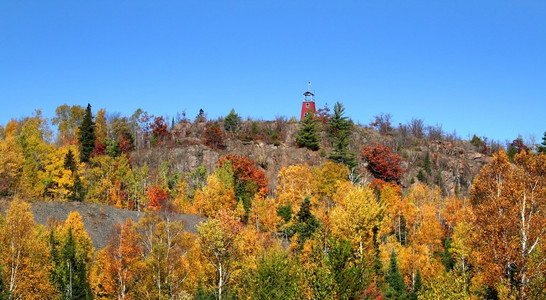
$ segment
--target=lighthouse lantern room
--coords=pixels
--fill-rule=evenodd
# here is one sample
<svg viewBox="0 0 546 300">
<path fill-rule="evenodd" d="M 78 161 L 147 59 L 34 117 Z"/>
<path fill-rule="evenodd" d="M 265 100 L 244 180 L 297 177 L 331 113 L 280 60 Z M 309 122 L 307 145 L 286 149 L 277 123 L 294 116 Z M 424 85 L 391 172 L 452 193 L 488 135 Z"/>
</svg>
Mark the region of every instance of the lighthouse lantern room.
<svg viewBox="0 0 546 300">
<path fill-rule="evenodd" d="M 316 112 L 314 97 L 314 94 L 312 93 L 308 90 L 303 94 L 304 96 L 301 113 L 301 120 L 302 120 L 310 113 L 315 114 Z M 310 87 L 310 82 L 309 85 Z"/>
</svg>

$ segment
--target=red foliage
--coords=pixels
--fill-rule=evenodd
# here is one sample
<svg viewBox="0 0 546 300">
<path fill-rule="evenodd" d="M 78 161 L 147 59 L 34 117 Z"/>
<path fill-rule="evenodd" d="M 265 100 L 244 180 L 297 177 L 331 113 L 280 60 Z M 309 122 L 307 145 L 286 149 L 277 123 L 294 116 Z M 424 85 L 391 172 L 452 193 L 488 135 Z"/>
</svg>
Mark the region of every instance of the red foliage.
<svg viewBox="0 0 546 300">
<path fill-rule="evenodd" d="M 129 154 L 129 153 L 133 148 L 134 145 L 133 144 L 128 138 L 124 137 L 122 137 L 119 144 L 119 148 L 122 153 Z"/>
<path fill-rule="evenodd" d="M 269 192 L 269 189 L 267 188 L 268 180 L 266 176 L 264 171 L 256 166 L 255 162 L 251 160 L 244 156 L 240 157 L 235 154 L 229 154 L 219 159 L 218 166 L 221 167 L 227 161 L 231 161 L 231 167 L 233 172 L 236 177 L 243 181 L 252 180 L 258 185 L 260 193 L 265 194 Z"/>
<path fill-rule="evenodd" d="M 163 117 L 156 117 L 154 121 L 154 123 L 150 124 L 150 129 L 152 130 L 152 134 L 156 137 L 158 142 L 165 139 L 169 134 L 168 129 L 167 131 L 167 126 Z"/>
<path fill-rule="evenodd" d="M 368 162 L 367 169 L 377 178 L 389 182 L 399 182 L 403 171 L 400 165 L 402 159 L 399 155 L 392 153 L 390 148 L 382 145 L 377 145 L 375 146 L 364 146 L 361 154 L 363 159 L 364 159 Z"/>
<path fill-rule="evenodd" d="M 99 156 L 101 155 L 105 155 L 106 151 L 106 147 L 100 140 L 96 139 L 95 142 L 95 147 L 90 156 L 93 157 Z"/>
<path fill-rule="evenodd" d="M 327 125 L 330 115 L 330 110 L 326 104 L 323 108 L 318 109 L 315 115 L 322 123 L 323 125 Z"/>
<path fill-rule="evenodd" d="M 209 123 L 205 132 L 204 137 L 205 141 L 205 145 L 206 145 L 212 149 L 223 149 L 225 148 L 224 139 L 224 135 L 218 124 L 215 123 L 211 125 Z"/>
<path fill-rule="evenodd" d="M 528 152 L 529 150 L 529 149 L 524 143 L 522 139 L 523 138 L 518 137 L 517 139 L 513 140 L 511 144 L 509 145 L 512 147 L 518 152 L 516 153 L 520 153 L 523 151 Z"/>
<path fill-rule="evenodd" d="M 161 210 L 162 206 L 165 204 L 166 200 L 170 199 L 170 195 L 167 191 L 156 185 L 147 188 L 146 192 L 148 197 L 148 208 L 151 210 L 157 211 Z"/>
<path fill-rule="evenodd" d="M 380 289 L 373 283 L 370 285 L 369 285 L 360 297 L 357 298 L 360 299 L 367 299 L 382 300 L 385 298 L 384 297 Z"/>
</svg>

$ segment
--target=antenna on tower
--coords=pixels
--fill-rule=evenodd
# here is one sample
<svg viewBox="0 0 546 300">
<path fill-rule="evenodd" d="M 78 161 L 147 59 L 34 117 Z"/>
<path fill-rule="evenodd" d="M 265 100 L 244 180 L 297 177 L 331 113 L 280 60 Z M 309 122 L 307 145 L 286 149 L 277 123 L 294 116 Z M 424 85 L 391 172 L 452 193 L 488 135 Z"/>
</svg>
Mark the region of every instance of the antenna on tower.
<svg viewBox="0 0 546 300">
<path fill-rule="evenodd" d="M 308 82 L 308 87 L 307 91 L 310 92 L 311 82 Z"/>
</svg>

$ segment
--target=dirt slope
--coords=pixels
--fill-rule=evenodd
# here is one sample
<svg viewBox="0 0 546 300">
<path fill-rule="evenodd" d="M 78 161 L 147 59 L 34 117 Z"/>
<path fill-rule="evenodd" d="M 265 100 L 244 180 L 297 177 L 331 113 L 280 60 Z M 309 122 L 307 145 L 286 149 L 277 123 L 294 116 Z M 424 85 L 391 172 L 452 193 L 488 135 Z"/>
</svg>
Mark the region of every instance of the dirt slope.
<svg viewBox="0 0 546 300">
<path fill-rule="evenodd" d="M 85 228 L 93 242 L 93 246 L 98 249 L 106 246 L 111 228 L 118 222 L 124 223 L 127 218 L 132 219 L 136 223 L 144 213 L 140 212 L 124 210 L 100 204 L 92 203 L 70 202 L 35 202 L 31 204 L 31 210 L 37 223 L 44 225 L 48 222 L 48 219 L 60 221 L 65 221 L 71 211 L 77 211 L 82 217 Z M 189 232 L 196 233 L 196 225 L 203 219 L 196 215 L 177 215 L 177 218 L 181 219 L 186 228 Z M 6 199 L 0 202 L 0 210 L 3 214 L 9 207 L 9 203 Z"/>
</svg>

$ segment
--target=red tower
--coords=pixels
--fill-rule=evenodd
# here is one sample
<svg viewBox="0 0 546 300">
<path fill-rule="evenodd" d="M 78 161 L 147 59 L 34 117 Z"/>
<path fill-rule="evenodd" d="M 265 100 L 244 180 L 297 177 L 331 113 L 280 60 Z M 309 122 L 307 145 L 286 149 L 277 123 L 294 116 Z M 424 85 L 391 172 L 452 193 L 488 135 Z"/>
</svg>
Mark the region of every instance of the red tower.
<svg viewBox="0 0 546 300">
<path fill-rule="evenodd" d="M 301 113 L 301 120 L 303 120 L 307 114 L 311 113 L 316 114 L 316 111 L 314 99 L 314 94 L 309 91 L 308 91 L 303 94 L 304 96 Z"/>
</svg>

